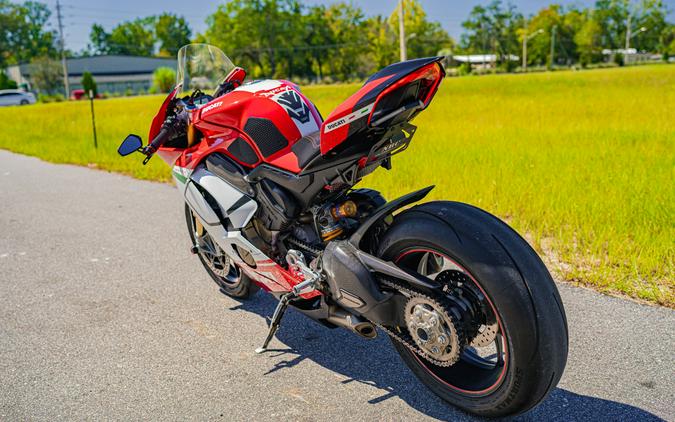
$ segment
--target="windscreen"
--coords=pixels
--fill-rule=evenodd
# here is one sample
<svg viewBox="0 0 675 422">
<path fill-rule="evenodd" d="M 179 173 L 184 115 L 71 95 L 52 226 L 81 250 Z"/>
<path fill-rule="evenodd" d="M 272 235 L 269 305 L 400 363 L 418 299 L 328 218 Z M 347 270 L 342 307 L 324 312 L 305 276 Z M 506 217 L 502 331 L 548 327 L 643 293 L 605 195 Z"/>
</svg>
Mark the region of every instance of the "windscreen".
<svg viewBox="0 0 675 422">
<path fill-rule="evenodd" d="M 178 95 L 182 95 L 183 93 L 190 94 L 197 88 L 207 94 L 213 94 L 218 87 L 235 67 L 228 57 L 217 47 L 207 44 L 189 44 L 182 47 L 178 52 L 177 75 Z"/>
</svg>

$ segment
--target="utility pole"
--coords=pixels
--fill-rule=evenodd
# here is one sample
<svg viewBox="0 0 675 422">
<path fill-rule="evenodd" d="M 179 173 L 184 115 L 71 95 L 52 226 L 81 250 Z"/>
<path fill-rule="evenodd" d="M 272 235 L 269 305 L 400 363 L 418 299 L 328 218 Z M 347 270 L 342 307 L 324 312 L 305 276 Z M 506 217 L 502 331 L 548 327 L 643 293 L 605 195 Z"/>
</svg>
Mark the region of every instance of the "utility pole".
<svg viewBox="0 0 675 422">
<path fill-rule="evenodd" d="M 65 51 L 65 41 L 63 31 L 62 17 L 61 6 L 59 0 L 56 0 L 56 7 L 58 24 L 60 39 L 61 58 L 63 71 L 65 97 L 66 101 L 70 95 L 70 91 L 68 77 L 68 71 L 66 58 Z"/>
<path fill-rule="evenodd" d="M 557 25 L 552 26 L 551 34 L 551 38 L 550 59 L 550 65 L 551 69 L 553 68 L 555 61 L 555 46 L 557 29 Z"/>
<path fill-rule="evenodd" d="M 407 53 L 406 40 L 404 20 L 404 9 L 403 0 L 400 0 L 399 5 L 399 24 L 400 46 L 400 61 L 402 62 L 407 60 Z"/>
</svg>

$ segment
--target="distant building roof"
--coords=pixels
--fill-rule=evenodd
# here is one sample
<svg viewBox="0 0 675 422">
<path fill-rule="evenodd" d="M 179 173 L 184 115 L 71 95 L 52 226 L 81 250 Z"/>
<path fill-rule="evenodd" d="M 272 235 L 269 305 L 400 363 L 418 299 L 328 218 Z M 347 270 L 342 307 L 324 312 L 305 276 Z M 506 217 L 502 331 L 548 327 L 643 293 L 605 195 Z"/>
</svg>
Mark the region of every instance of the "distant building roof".
<svg viewBox="0 0 675 422">
<path fill-rule="evenodd" d="M 90 72 L 94 76 L 119 75 L 146 74 L 151 74 L 159 67 L 165 67 L 176 68 L 176 59 L 172 58 L 143 57 L 137 56 L 111 55 L 101 55 L 88 57 L 68 58 L 67 63 L 69 76 L 80 76 L 86 71 Z M 31 74 L 31 64 L 20 64 L 21 75 L 28 76 Z"/>
</svg>

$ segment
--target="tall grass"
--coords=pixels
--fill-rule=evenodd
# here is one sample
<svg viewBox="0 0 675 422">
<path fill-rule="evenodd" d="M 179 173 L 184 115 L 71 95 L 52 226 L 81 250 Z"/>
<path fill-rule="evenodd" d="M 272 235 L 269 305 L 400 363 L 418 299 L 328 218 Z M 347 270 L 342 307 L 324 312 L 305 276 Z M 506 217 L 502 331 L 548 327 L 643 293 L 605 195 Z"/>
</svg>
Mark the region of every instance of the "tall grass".
<svg viewBox="0 0 675 422">
<path fill-rule="evenodd" d="M 675 203 L 675 66 L 646 66 L 585 72 L 564 72 L 446 79 L 431 106 L 414 121 L 419 128 L 409 150 L 394 159 L 393 171 L 378 171 L 361 183 L 382 191 L 389 198 L 435 183 L 431 198 L 470 202 L 503 218 L 528 237 L 534 246 L 550 258 L 550 264 L 560 278 L 674 307 Z M 87 102 L 0 109 L 4 129 L 0 139 L 0 147 L 57 162 L 91 165 L 154 180 L 169 180 L 169 170 L 157 159 L 144 168 L 136 159 L 120 159 L 115 152 L 120 140 L 129 132 L 146 135 L 149 122 L 162 100 L 158 97 L 96 101 L 99 141 L 99 149 L 94 151 Z M 304 93 L 313 99 L 324 115 L 359 87 L 355 85 L 308 87 Z"/>
</svg>

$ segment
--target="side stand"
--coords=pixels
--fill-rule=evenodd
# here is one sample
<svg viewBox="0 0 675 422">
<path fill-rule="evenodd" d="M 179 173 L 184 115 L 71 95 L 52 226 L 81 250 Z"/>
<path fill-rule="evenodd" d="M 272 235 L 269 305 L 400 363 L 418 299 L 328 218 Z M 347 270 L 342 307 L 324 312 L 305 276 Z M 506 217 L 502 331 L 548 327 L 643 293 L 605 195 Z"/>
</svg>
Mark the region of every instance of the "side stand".
<svg viewBox="0 0 675 422">
<path fill-rule="evenodd" d="M 268 334 L 262 346 L 256 349 L 255 352 L 259 354 L 263 353 L 268 350 L 267 348 L 271 340 L 274 336 L 279 327 L 282 318 L 284 314 L 288 307 L 289 301 L 297 296 L 294 291 L 292 291 L 282 296 L 274 311 L 269 330 Z"/>
</svg>

